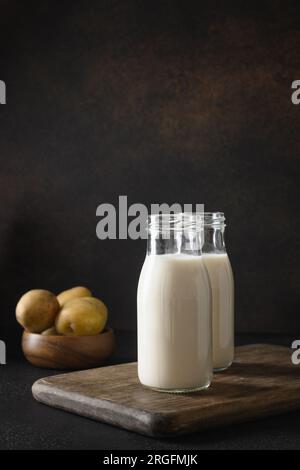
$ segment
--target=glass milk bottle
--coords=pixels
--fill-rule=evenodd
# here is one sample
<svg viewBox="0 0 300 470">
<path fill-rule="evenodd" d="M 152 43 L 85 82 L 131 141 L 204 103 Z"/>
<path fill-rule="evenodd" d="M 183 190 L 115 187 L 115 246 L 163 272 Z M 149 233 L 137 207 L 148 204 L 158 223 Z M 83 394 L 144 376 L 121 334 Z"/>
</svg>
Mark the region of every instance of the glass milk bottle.
<svg viewBox="0 0 300 470">
<path fill-rule="evenodd" d="M 180 214 L 170 215 L 164 214 L 149 216 L 147 227 L 148 233 L 147 253 L 139 279 L 137 300 L 138 316 L 138 374 L 140 382 L 146 386 L 159 391 L 172 392 L 189 392 L 207 388 L 210 384 L 212 373 L 211 334 L 211 291 L 207 271 L 204 265 L 201 253 L 201 240 L 202 218 Z"/>
<path fill-rule="evenodd" d="M 208 271 L 212 292 L 212 321 L 213 343 L 213 365 L 214 371 L 224 370 L 230 366 L 234 357 L 234 283 L 232 271 L 229 259 L 227 255 L 224 239 L 225 223 L 225 218 L 223 212 L 206 212 L 203 217 L 204 223 L 204 244 L 202 247 L 203 258 Z"/>
</svg>

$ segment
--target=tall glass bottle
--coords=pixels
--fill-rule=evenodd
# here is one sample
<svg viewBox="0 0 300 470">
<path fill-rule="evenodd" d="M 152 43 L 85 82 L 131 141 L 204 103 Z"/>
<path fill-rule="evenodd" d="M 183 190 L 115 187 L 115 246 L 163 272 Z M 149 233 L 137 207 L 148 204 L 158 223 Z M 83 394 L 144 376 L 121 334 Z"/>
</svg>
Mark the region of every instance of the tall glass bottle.
<svg viewBox="0 0 300 470">
<path fill-rule="evenodd" d="M 230 366 L 234 357 L 234 280 L 231 265 L 226 250 L 224 238 L 225 224 L 224 212 L 205 212 L 203 217 L 204 223 L 204 243 L 202 247 L 203 259 L 208 271 L 212 292 L 212 315 L 213 349 L 213 365 L 214 371 L 224 370 Z"/>
<path fill-rule="evenodd" d="M 211 338 L 211 291 L 207 271 L 204 265 L 201 252 L 201 237 L 202 219 L 183 214 L 167 215 L 151 215 L 148 221 L 148 234 L 147 253 L 139 280 L 137 301 L 138 313 L 138 374 L 140 382 L 146 386 L 160 391 L 173 392 L 183 392 L 200 390 L 209 387 L 212 375 Z"/>
</svg>

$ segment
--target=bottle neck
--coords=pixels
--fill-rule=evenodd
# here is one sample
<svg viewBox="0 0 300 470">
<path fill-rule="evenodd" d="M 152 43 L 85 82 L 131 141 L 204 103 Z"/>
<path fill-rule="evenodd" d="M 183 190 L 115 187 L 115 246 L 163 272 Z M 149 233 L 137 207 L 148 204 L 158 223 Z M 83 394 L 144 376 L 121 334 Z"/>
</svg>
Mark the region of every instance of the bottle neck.
<svg viewBox="0 0 300 470">
<path fill-rule="evenodd" d="M 200 256 L 202 254 L 201 247 L 201 238 L 199 232 L 194 231 L 176 232 L 170 232 L 168 237 L 165 237 L 163 233 L 159 232 L 149 231 L 148 235 L 147 248 L 147 255 L 177 254 L 196 255 Z"/>
<path fill-rule="evenodd" d="M 219 225 L 204 225 L 204 243 L 202 247 L 202 251 L 205 255 L 205 253 L 226 253 L 225 239 L 224 237 L 225 227 L 224 223 Z"/>
<path fill-rule="evenodd" d="M 148 233 L 147 254 L 176 254 L 201 255 L 201 247 L 203 240 L 203 221 L 198 215 L 181 213 L 179 214 L 159 214 L 150 216 L 149 218 L 147 227 Z"/>
</svg>

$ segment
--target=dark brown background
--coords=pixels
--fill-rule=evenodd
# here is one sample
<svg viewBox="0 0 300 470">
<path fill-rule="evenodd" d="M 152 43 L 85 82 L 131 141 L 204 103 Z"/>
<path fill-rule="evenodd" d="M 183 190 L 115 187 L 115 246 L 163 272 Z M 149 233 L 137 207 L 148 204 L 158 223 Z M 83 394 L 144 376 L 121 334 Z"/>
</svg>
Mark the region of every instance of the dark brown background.
<svg viewBox="0 0 300 470">
<path fill-rule="evenodd" d="M 112 326 L 133 329 L 136 325 L 136 286 L 145 251 L 144 241 L 99 241 L 96 237 L 96 207 L 103 202 L 117 203 L 118 195 L 127 194 L 130 202 L 206 203 L 206 209 L 225 211 L 227 218 L 227 242 L 236 278 L 236 324 L 239 332 L 265 332 L 300 333 L 299 310 L 299 246 L 298 201 L 300 108 L 291 103 L 291 81 L 300 79 L 299 58 L 300 44 L 299 1 L 152 1 L 140 0 L 21 2 L 1 1 L 0 30 L 0 78 L 7 83 L 7 105 L 0 106 L 0 154 L 1 158 L 0 221 L 1 326 L 15 327 L 14 306 L 19 296 L 28 289 L 39 287 L 57 291 L 78 284 L 89 285 L 110 307 Z"/>
</svg>

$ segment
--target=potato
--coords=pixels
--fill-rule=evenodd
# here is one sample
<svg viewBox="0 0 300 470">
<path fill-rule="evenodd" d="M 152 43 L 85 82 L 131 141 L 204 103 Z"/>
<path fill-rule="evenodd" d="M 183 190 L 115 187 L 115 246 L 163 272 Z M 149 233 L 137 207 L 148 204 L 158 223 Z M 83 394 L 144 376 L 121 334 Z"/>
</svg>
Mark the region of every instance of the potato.
<svg viewBox="0 0 300 470">
<path fill-rule="evenodd" d="M 57 331 L 56 330 L 55 326 L 52 327 L 47 329 L 42 332 L 41 335 L 46 336 L 55 336 L 59 335 Z"/>
<path fill-rule="evenodd" d="M 56 297 L 52 292 L 40 289 L 36 289 L 26 292 L 20 299 L 16 307 L 16 317 L 18 322 L 28 331 L 34 333 L 40 333 L 54 325 L 55 318 L 59 311 L 60 307 Z"/>
<path fill-rule="evenodd" d="M 58 293 L 57 299 L 61 307 L 68 301 L 74 298 L 88 297 L 92 296 L 92 295 L 91 291 L 87 288 L 82 286 L 78 286 L 64 291 L 59 294 Z"/>
<path fill-rule="evenodd" d="M 69 336 L 97 335 L 104 329 L 107 319 L 108 313 L 107 308 L 102 301 L 93 297 L 83 297 L 69 300 L 62 308 L 56 319 L 55 326 L 58 333 Z"/>
</svg>

